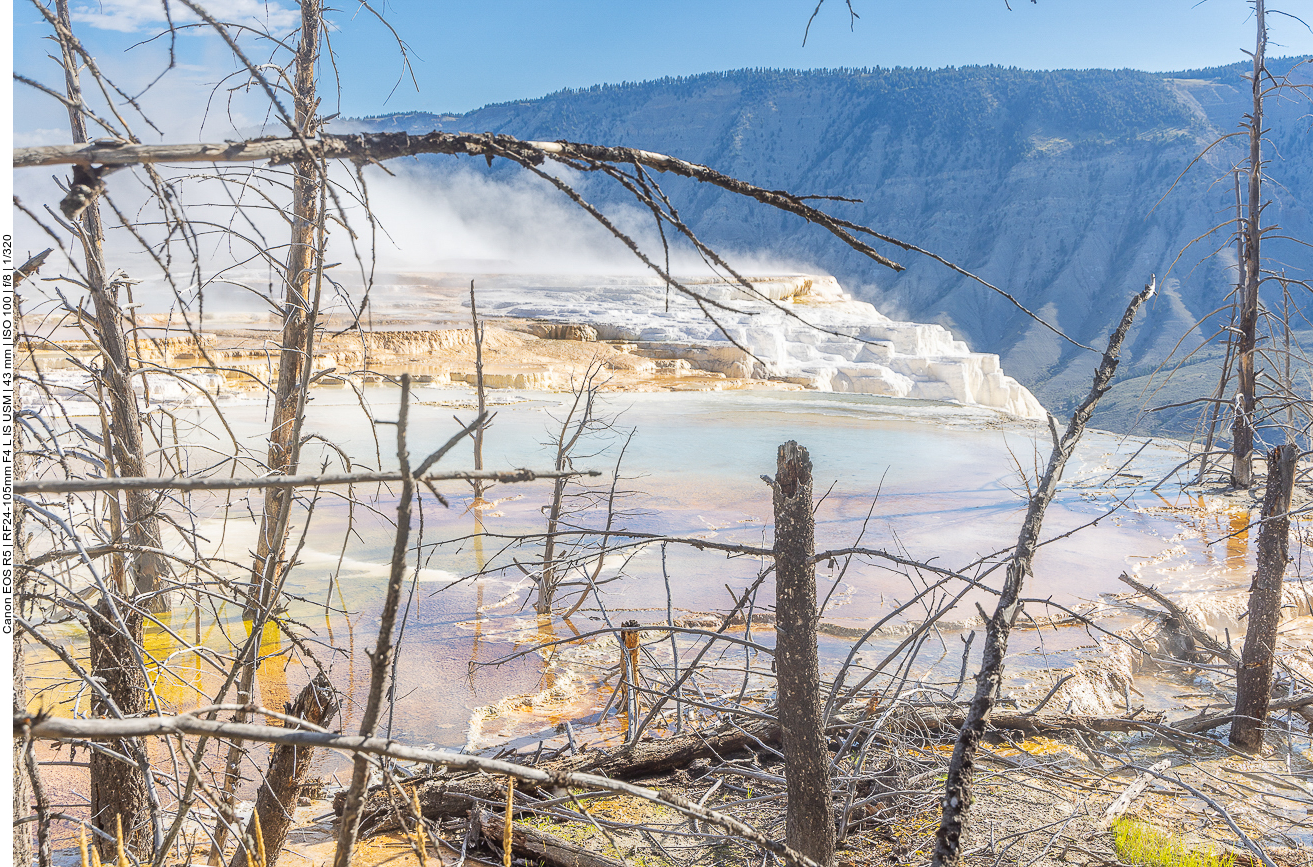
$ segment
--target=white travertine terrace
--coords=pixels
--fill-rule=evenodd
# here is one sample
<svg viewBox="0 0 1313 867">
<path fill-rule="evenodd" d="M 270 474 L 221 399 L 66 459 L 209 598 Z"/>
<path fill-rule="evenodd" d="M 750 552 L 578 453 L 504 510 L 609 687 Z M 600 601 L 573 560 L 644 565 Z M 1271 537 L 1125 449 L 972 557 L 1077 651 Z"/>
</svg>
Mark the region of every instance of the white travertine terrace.
<svg viewBox="0 0 1313 867">
<path fill-rule="evenodd" d="M 733 342 L 689 299 L 649 278 L 604 277 L 503 278 L 480 282 L 480 305 L 485 315 L 592 326 L 600 340 L 631 340 L 645 356 L 687 360 L 693 367 L 737 378 L 778 378 L 819 390 L 954 402 L 994 408 L 1022 418 L 1045 418 L 1045 410 L 1025 387 L 1002 372 L 997 354 L 975 353 L 942 326 L 892 321 L 869 303 L 853 300 L 832 276 L 786 275 L 750 279 L 759 296 L 727 282 L 701 280 L 684 282 L 691 290 L 721 306 L 705 305 Z"/>
</svg>

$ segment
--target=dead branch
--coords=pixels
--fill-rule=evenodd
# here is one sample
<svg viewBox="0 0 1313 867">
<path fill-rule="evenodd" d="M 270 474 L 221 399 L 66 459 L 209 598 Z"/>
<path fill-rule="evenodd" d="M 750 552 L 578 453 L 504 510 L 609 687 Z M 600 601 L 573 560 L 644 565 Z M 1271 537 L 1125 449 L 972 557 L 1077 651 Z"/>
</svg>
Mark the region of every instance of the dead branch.
<svg viewBox="0 0 1313 867">
<path fill-rule="evenodd" d="M 699 759 L 732 755 L 757 742 L 777 745 L 780 736 L 779 727 L 772 721 L 753 721 L 737 727 L 727 726 L 717 730 L 631 743 L 611 750 L 584 753 L 542 764 L 539 769 L 551 773 L 593 773 L 612 779 L 631 780 L 653 777 L 684 767 Z M 402 788 L 418 795 L 424 817 L 430 819 L 465 815 L 473 802 L 498 800 L 503 789 L 501 782 L 485 774 L 455 777 L 444 772 L 415 777 L 402 783 Z M 362 812 L 361 828 L 368 834 L 395 828 L 395 815 L 391 808 L 395 794 L 384 785 L 371 790 Z"/>
<path fill-rule="evenodd" d="M 512 823 L 510 831 L 511 849 L 531 862 L 543 862 L 554 867 L 624 867 L 624 862 L 614 860 L 571 843 L 555 835 L 519 824 Z M 479 817 L 482 828 L 491 839 L 502 840 L 506 832 L 504 817 L 493 811 L 484 810 Z"/>
<path fill-rule="evenodd" d="M 365 705 L 361 714 L 360 735 L 367 738 L 374 734 L 382 705 L 384 686 L 394 651 L 393 632 L 406 570 L 412 507 L 415 489 L 415 480 L 412 474 L 407 442 L 410 388 L 410 374 L 403 374 L 401 378 L 401 393 L 397 422 L 396 452 L 402 479 L 402 489 L 396 512 L 396 531 L 390 566 L 390 573 L 374 651 L 370 655 L 370 679 Z M 352 776 L 345 800 L 334 859 L 335 867 L 349 867 L 359 827 L 360 809 L 366 793 L 369 766 L 365 756 L 357 754 L 354 759 Z M 482 423 L 482 416 L 474 425 Z"/>
<path fill-rule="evenodd" d="M 122 477 L 99 479 L 40 479 L 15 482 L 15 494 L 47 493 L 56 494 L 127 490 L 149 490 L 214 491 L 271 488 L 322 487 L 403 481 L 403 474 L 395 471 L 281 476 L 254 478 Z M 415 477 L 416 481 L 425 482 L 460 480 L 490 480 L 502 483 L 532 482 L 536 480 L 578 476 L 600 476 L 602 472 L 593 470 L 576 471 L 538 470 L 521 469 L 505 471 L 454 471 L 424 474 Z"/>
<path fill-rule="evenodd" d="M 41 739 L 98 741 L 158 735 L 200 735 L 332 749 L 354 754 L 370 754 L 498 776 L 508 776 L 544 788 L 580 787 L 636 797 L 649 802 L 671 807 L 686 815 L 724 828 L 792 864 L 819 867 L 814 861 L 731 816 L 701 806 L 671 792 L 653 790 L 592 773 L 550 771 L 468 754 L 408 747 L 389 739 L 294 730 L 244 723 L 224 723 L 185 715 L 142 717 L 120 720 L 14 716 L 15 733 Z"/>
<path fill-rule="evenodd" d="M 1129 303 L 1117 328 L 1111 336 L 1089 393 L 1073 414 L 1060 441 L 1051 416 L 1050 423 L 1055 442 L 1046 471 L 1032 496 L 993 616 L 987 621 L 985 641 L 976 691 L 958 737 L 949 767 L 942 805 L 943 812 L 933 855 L 933 867 L 953 867 L 960 860 L 962 831 L 971 804 L 975 752 L 982 737 L 1000 685 L 1009 633 L 1021 610 L 1021 591 L 1038 547 L 1045 512 L 1055 493 L 1067 461 L 1074 451 L 1095 408 L 1110 386 L 1120 361 L 1121 347 L 1141 305 L 1155 293 L 1156 280 L 1152 280 Z"/>
<path fill-rule="evenodd" d="M 1216 657 L 1223 660 L 1232 666 L 1238 665 L 1238 657 L 1228 648 L 1219 642 L 1205 631 L 1191 614 L 1178 606 L 1162 593 L 1137 581 L 1124 571 L 1119 577 L 1121 581 L 1165 608 L 1191 635 L 1197 644 L 1205 648 Z"/>
</svg>

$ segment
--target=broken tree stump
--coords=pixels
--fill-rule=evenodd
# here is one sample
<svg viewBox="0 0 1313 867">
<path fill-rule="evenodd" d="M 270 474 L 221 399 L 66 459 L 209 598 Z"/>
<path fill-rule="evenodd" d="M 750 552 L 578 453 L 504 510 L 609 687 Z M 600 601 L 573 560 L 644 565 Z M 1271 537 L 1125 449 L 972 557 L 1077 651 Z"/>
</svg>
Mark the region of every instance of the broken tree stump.
<svg viewBox="0 0 1313 867">
<path fill-rule="evenodd" d="M 1268 456 L 1267 484 L 1261 513 L 1262 521 L 1258 542 L 1257 567 L 1250 592 L 1246 636 L 1237 675 L 1237 694 L 1234 719 L 1230 733 L 1230 745 L 1251 753 L 1258 752 L 1263 744 L 1263 730 L 1268 715 L 1273 668 L 1281 606 L 1284 574 L 1289 557 L 1290 509 L 1299 450 L 1293 443 L 1275 447 Z"/>
<path fill-rule="evenodd" d="M 265 867 L 275 867 L 291 826 L 294 811 L 313 758 L 314 748 L 289 745 L 275 745 L 271 752 L 268 769 L 258 793 L 254 813 L 229 863 L 229 867 L 247 867 L 246 842 L 256 840 L 257 815 L 265 854 Z M 285 709 L 286 713 L 316 726 L 325 727 L 337 714 L 339 706 L 336 694 L 326 677 L 321 673 L 314 678 Z"/>
<path fill-rule="evenodd" d="M 821 707 L 817 638 L 818 611 L 815 577 L 812 467 L 807 450 L 792 440 L 778 447 L 777 472 L 772 486 L 775 527 L 773 551 L 776 569 L 776 658 L 778 693 L 778 715 L 781 727 L 787 789 L 786 834 L 788 845 L 825 867 L 834 863 L 836 832 L 830 780 L 830 759 Z"/>
</svg>

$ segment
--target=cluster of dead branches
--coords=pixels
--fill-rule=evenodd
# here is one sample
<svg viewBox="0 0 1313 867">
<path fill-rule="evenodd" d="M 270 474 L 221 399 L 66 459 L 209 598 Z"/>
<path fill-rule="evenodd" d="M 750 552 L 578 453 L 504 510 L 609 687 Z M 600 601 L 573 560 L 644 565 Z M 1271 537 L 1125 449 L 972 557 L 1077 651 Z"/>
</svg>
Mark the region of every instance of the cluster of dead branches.
<svg viewBox="0 0 1313 867">
<path fill-rule="evenodd" d="M 102 854 L 156 867 L 206 851 L 211 862 L 276 864 L 316 749 L 345 752 L 353 768 L 338 805 L 335 864 L 347 867 L 361 833 L 392 827 L 410 833 L 422 864 L 430 845 L 459 837 L 461 858 L 482 841 L 523 856 L 584 858 L 580 848 L 524 818 L 587 824 L 618 856 L 638 845 L 676 864 L 695 863 L 728 834 L 728 856 L 830 867 L 838 845 L 880 833 L 915 852 L 908 829 L 939 824 L 935 862 L 950 865 L 975 852 L 998 858 L 1061 821 L 968 846 L 963 833 L 974 794 L 992 780 L 976 764 L 993 763 L 1013 784 L 1085 778 L 1071 765 L 990 751 L 1005 732 L 1076 732 L 1085 759 L 1108 772 L 1142 771 L 1149 738 L 1200 742 L 1200 731 L 1141 718 L 1072 719 L 1039 715 L 1048 697 L 1023 714 L 998 714 L 1008 638 L 1027 602 L 1023 592 L 1048 504 L 1094 406 L 1108 387 L 1141 293 L 1110 341 L 1091 392 L 1055 445 L 1012 552 L 956 570 L 859 543 L 816 553 L 809 463 L 795 442 L 783 450 L 771 484 L 777 511 L 771 548 L 632 532 L 625 527 L 619 464 L 600 487 L 578 483 L 594 457 L 589 438 L 619 431 L 595 407 L 599 370 L 589 369 L 553 434 L 551 467 L 507 472 L 483 469 L 482 436 L 489 420 L 480 381 L 478 415 L 444 442 L 425 442 L 411 429 L 410 377 L 400 376 L 395 418 L 380 418 L 356 372 L 315 369 L 326 307 L 336 302 L 359 332 L 372 283 L 372 257 L 349 220 L 358 206 L 374 236 L 364 165 L 422 152 L 508 159 L 561 192 L 714 320 L 718 303 L 678 281 L 663 256 L 647 253 L 547 165 L 610 177 L 717 269 L 754 294 L 754 287 L 688 229 L 653 173 L 706 183 L 804 218 L 884 267 L 899 267 L 871 244 L 926 252 L 829 214 L 793 193 L 765 189 L 674 157 L 626 148 L 470 134 L 326 136 L 319 84 L 330 35 L 319 0 L 300 3 L 301 26 L 291 39 L 246 31 L 180 0 L 237 58 L 236 87 L 263 94 L 280 135 L 219 145 L 144 145 L 127 117 L 146 123 L 138 102 L 107 80 L 73 30 L 67 1 L 38 5 L 60 47 L 61 88 L 22 78 L 68 107 L 72 145 L 16 151 L 15 167 L 73 164 L 61 202 L 18 206 L 59 254 L 56 276 L 42 253 L 21 270 L 23 313 L 18 625 L 34 659 L 15 699 L 18 806 L 15 860 L 50 864 L 59 826 L 85 827 Z M 435 483 L 450 480 L 508 483 L 552 479 L 543 534 L 502 539 L 481 529 L 476 537 L 506 544 L 481 574 L 514 568 L 531 577 L 536 614 L 568 618 L 590 600 L 604 627 L 569 639 L 615 652 L 591 672 L 611 697 L 590 722 L 593 750 L 568 722 L 529 751 L 501 757 L 416 748 L 379 735 L 395 692 L 403 631 L 423 555 L 425 508 L 448 502 Z M 603 573 L 608 558 L 676 545 L 762 561 L 755 580 L 710 627 L 677 622 L 668 589 L 666 618 L 646 624 L 613 616 Z M 835 559 L 902 570 L 914 593 L 855 642 L 842 665 L 823 678 L 818 660 L 816 563 Z M 347 551 L 365 521 L 388 526 L 393 536 L 365 684 L 353 690 L 333 680 L 333 660 L 350 652 L 332 632 Z M 274 320 L 262 365 L 228 369 L 207 355 L 204 293 L 231 282 L 265 303 Z M 372 465 L 316 433 L 310 420 L 311 387 L 334 377 L 350 386 L 375 451 Z M 1262 746 L 1271 701 L 1274 645 L 1260 631 L 1240 663 L 1263 707 L 1238 700 L 1232 719 L 1253 719 L 1247 747 Z M 106 224 L 148 259 L 174 300 L 166 324 L 148 322 Z M 972 690 L 970 639 L 957 662 L 938 628 L 966 599 L 992 598 Z M 88 804 L 52 804 L 41 779 L 48 740 L 88 774 Z M 325 511 L 342 518 L 341 547 L 326 584 L 301 579 L 314 516 Z M 330 275 L 329 229 L 336 228 L 361 272 L 358 295 Z M 634 822 L 588 810 L 594 797 L 633 797 L 662 811 Z M 1280 595 L 1281 542 L 1273 536 L 1258 620 Z M 469 437 L 475 438 L 475 469 L 437 472 L 434 467 Z M 224 397 L 235 391 L 267 402 L 258 422 L 243 421 Z M 222 218 L 182 205 L 198 187 L 231 204 Z M 775 578 L 774 646 L 753 631 L 771 603 L 757 594 Z M 1275 491 L 1263 525 L 1277 534 L 1290 510 L 1288 489 Z M 141 182 L 147 205 L 122 207 L 116 195 L 128 176 Z M 598 751 L 613 716 L 624 717 L 620 748 Z M 210 263 L 210 236 L 222 237 L 233 261 Z M 893 622 L 907 630 L 876 650 L 870 640 Z M 658 790 L 626 781 L 667 773 L 676 781 Z M 263 290 L 245 276 L 255 262 L 270 276 Z M 1046 854 L 1077 819 L 1073 813 L 1042 848 Z M 1237 828 L 1241 843 L 1266 865 L 1269 857 Z M 254 794 L 253 815 L 243 822 L 237 803 Z M 345 179 L 331 166 L 354 160 L 358 171 Z M 329 621 L 327 638 L 308 624 L 311 615 Z M 1131 732 L 1147 739 L 1131 746 L 1110 736 Z M 1176 782 L 1207 801 L 1203 784 Z M 1249 663 L 1267 653 L 1266 676 Z M 274 60 L 253 62 L 258 43 Z"/>
</svg>

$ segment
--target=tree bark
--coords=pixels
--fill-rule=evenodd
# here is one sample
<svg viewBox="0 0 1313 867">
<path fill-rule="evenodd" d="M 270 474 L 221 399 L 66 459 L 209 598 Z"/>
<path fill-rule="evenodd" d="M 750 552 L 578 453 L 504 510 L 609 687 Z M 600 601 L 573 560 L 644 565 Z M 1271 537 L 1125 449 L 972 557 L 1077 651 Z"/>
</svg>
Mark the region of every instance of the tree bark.
<svg viewBox="0 0 1313 867">
<path fill-rule="evenodd" d="M 522 825 L 512 823 L 511 836 L 511 849 L 530 863 L 540 862 L 555 867 L 625 867 L 625 863 L 575 845 L 555 835 Z M 492 811 L 483 810 L 480 814 L 480 825 L 486 837 L 501 842 L 505 831 L 505 817 Z"/>
<path fill-rule="evenodd" d="M 1260 273 L 1262 144 L 1263 127 L 1265 56 L 1267 37 L 1264 0 L 1254 0 L 1257 33 L 1252 80 L 1252 112 L 1248 122 L 1249 142 L 1247 210 L 1244 228 L 1244 284 L 1239 321 L 1238 349 L 1236 353 L 1239 391 L 1235 403 L 1235 417 L 1232 427 L 1232 485 L 1239 488 L 1248 488 L 1253 482 L 1252 459 L 1255 425 L 1257 375 L 1255 361 L 1259 304 Z"/>
<path fill-rule="evenodd" d="M 318 294 L 314 286 L 319 254 L 316 236 L 322 219 L 319 201 L 324 180 L 314 159 L 304 154 L 293 161 L 292 226 L 284 283 L 283 324 L 267 459 L 269 472 L 280 475 L 293 475 L 298 467 L 300 446 L 300 423 L 304 405 L 304 376 L 312 363 L 314 330 L 318 309 Z M 278 585 L 286 534 L 278 532 L 283 511 L 291 508 L 292 490 L 271 488 L 266 491 L 247 608 L 248 618 L 272 603 L 273 589 Z M 294 96 L 295 123 L 301 136 L 311 139 L 317 131 L 316 67 L 319 56 L 322 0 L 305 0 L 301 3 L 302 25 L 295 61 Z"/>
<path fill-rule="evenodd" d="M 772 484 L 775 526 L 776 604 L 778 714 L 782 735 L 787 790 L 786 843 L 821 865 L 833 865 L 836 835 L 830 781 L 830 761 L 821 710 L 816 624 L 818 619 L 815 580 L 812 469 L 807 450 L 791 440 L 778 448 L 776 478 Z"/>
<path fill-rule="evenodd" d="M 119 609 L 128 628 L 127 634 L 115 625 L 108 603 L 103 599 L 96 607 L 96 615 L 89 617 L 88 632 L 91 670 L 124 717 L 149 714 L 151 710 L 146 689 L 145 674 L 137 662 L 131 646 L 141 646 L 143 635 L 143 614 L 124 606 Z M 148 858 L 153 848 L 152 820 L 146 781 L 139 767 L 94 750 L 90 755 L 91 819 L 93 825 L 114 837 L 117 819 L 121 816 L 126 848 L 140 857 Z M 137 739 L 123 739 L 109 742 L 110 749 L 135 761 L 145 746 Z M 116 857 L 114 845 L 98 838 L 96 843 L 106 864 Z M 94 692 L 91 712 L 96 716 L 106 716 L 113 712 Z"/>
<path fill-rule="evenodd" d="M 117 284 L 108 283 L 103 253 L 104 230 L 94 193 L 81 216 L 87 283 L 93 301 L 95 328 L 102 352 L 100 373 L 108 396 L 112 427 L 107 457 L 116 475 L 146 476 L 140 416 L 130 378 L 131 370 L 117 297 Z M 140 549 L 162 548 L 159 526 L 150 492 L 145 490 L 123 491 L 124 532 L 130 544 Z M 133 588 L 117 588 L 124 595 L 155 593 L 168 568 L 163 557 L 147 549 L 130 558 L 128 573 L 133 576 Z M 78 74 L 79 62 L 65 39 L 60 39 L 69 103 L 81 106 L 82 98 Z M 71 107 L 68 114 L 74 143 L 85 143 L 88 139 L 84 117 Z M 56 11 L 64 30 L 72 32 L 67 0 L 56 0 Z M 149 609 L 156 612 L 168 609 L 167 597 L 161 593 L 150 599 Z"/>
<path fill-rule="evenodd" d="M 24 538 L 24 507 L 15 500 L 13 508 L 13 596 L 16 614 L 26 617 L 25 601 L 27 592 L 26 548 Z M 13 743 L 13 821 L 26 818 L 29 814 L 32 794 L 27 776 L 23 769 L 24 739 L 15 737 Z M 13 632 L 12 659 L 13 708 L 16 715 L 26 713 L 25 659 L 23 633 L 16 628 Z M 20 390 L 14 389 L 13 415 L 6 421 L 12 428 L 13 475 L 15 480 L 23 479 L 24 472 L 22 425 L 17 422 L 21 411 Z M 13 864 L 18 865 L 30 865 L 33 854 L 31 825 L 25 824 L 13 827 Z"/>
<path fill-rule="evenodd" d="M 1277 630 L 1280 617 L 1284 573 L 1289 557 L 1289 513 L 1299 449 L 1293 443 L 1274 448 L 1268 457 L 1268 475 L 1258 542 L 1257 569 L 1250 591 L 1246 636 L 1237 673 L 1237 697 L 1230 739 L 1231 745 L 1249 752 L 1258 752 L 1263 746 L 1263 730 L 1269 707 Z"/>
<path fill-rule="evenodd" d="M 1044 517 L 1064 470 L 1102 396 L 1109 390 L 1120 361 L 1121 348 L 1141 305 L 1155 294 L 1156 279 L 1131 299 L 1116 330 L 1112 333 L 1088 395 L 1075 411 L 1061 440 L 1051 419 L 1054 446 L 1047 468 L 1030 500 L 994 613 L 986 623 L 985 639 L 975 692 L 959 734 L 949 766 L 942 803 L 942 814 L 932 861 L 933 867 L 954 867 L 961 857 L 961 838 L 973 799 L 974 758 L 1001 685 L 1010 631 L 1021 611 L 1021 592 L 1039 544 Z"/>
<path fill-rule="evenodd" d="M 314 749 L 308 746 L 279 745 L 272 750 L 267 771 L 257 796 L 255 812 L 259 817 L 260 832 L 263 839 L 266 861 L 264 867 L 275 867 L 291 826 L 293 815 L 301 789 L 312 762 Z M 330 683 L 321 673 L 300 692 L 296 699 L 286 707 L 286 713 L 320 727 L 326 727 L 338 712 L 338 701 Z M 246 833 L 229 862 L 229 867 L 244 867 L 247 863 L 245 851 L 246 842 L 256 838 L 254 815 L 247 826 Z"/>
</svg>

